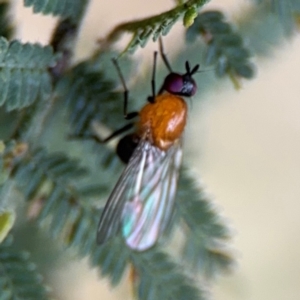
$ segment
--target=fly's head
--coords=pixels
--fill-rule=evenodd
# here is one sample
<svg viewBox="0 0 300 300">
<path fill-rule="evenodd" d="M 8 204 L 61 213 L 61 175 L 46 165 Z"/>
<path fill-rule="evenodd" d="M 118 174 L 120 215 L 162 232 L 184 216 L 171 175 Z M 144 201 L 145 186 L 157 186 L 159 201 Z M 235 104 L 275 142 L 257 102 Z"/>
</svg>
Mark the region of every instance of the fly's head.
<svg viewBox="0 0 300 300">
<path fill-rule="evenodd" d="M 171 72 L 165 79 L 162 89 L 170 93 L 175 95 L 182 96 L 190 97 L 194 95 L 196 93 L 197 87 L 195 80 L 193 79 L 193 75 L 197 72 L 199 68 L 199 64 L 198 64 L 194 67 L 191 69 L 188 61 L 186 61 L 185 65 L 186 69 L 186 73 L 182 74 Z"/>
</svg>

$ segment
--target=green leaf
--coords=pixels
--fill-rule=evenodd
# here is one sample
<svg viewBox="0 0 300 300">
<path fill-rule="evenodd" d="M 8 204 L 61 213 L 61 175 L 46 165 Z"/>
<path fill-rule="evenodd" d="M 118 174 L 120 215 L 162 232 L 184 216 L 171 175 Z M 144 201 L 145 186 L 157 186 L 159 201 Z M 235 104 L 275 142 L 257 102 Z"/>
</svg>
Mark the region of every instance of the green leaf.
<svg viewBox="0 0 300 300">
<path fill-rule="evenodd" d="M 0 244 L 6 237 L 10 231 L 14 223 L 15 219 L 15 214 L 13 211 L 7 210 L 4 210 L 0 211 Z"/>
<path fill-rule="evenodd" d="M 194 288 L 189 278 L 185 276 L 178 265 L 171 261 L 167 255 L 160 253 L 153 249 L 144 253 L 133 251 L 126 246 L 121 236 L 114 237 L 101 247 L 96 244 L 96 232 L 101 211 L 92 206 L 87 204 L 80 198 L 81 194 L 76 187 L 69 182 L 80 173 L 74 163 L 62 155 L 54 154 L 50 155 L 41 150 L 28 155 L 14 167 L 12 174 L 28 199 L 38 190 L 43 180 L 47 180 L 51 185 L 47 189 L 43 189 L 42 198 L 36 196 L 29 209 L 34 211 L 35 207 L 40 207 L 33 217 L 41 227 L 46 228 L 47 232 L 54 238 L 58 238 L 67 248 L 72 247 L 82 257 L 89 256 L 91 264 L 100 268 L 102 275 L 109 277 L 114 286 L 119 283 L 129 262 L 133 263 L 134 267 L 141 276 L 139 290 L 140 299 L 187 299 L 204 299 L 203 292 Z"/>
<path fill-rule="evenodd" d="M 93 67 L 94 62 L 88 61 L 75 66 L 67 76 L 62 81 L 58 89 L 58 93 L 63 100 L 67 102 L 70 114 L 70 125 L 73 135 L 82 134 L 91 130 L 91 122 L 94 120 L 101 122 L 108 126 L 116 127 L 116 119 L 123 120 L 123 116 L 121 94 L 113 91 L 115 85 L 113 81 L 107 79 L 103 72 L 97 67 Z"/>
<path fill-rule="evenodd" d="M 254 67 L 250 60 L 250 51 L 245 48 L 242 37 L 236 33 L 234 31 L 230 25 L 224 21 L 224 15 L 218 11 L 207 11 L 199 15 L 192 26 L 188 29 L 186 34 L 187 40 L 192 41 L 201 34 L 204 40 L 207 44 L 206 64 L 216 64 L 216 74 L 221 77 L 226 75 L 243 77 L 249 79 L 254 76 Z"/>
<path fill-rule="evenodd" d="M 198 12 L 196 8 L 194 7 L 192 7 L 188 10 L 187 11 L 184 16 L 183 21 L 185 27 L 189 27 L 193 24 L 195 19 L 198 15 Z"/>
<path fill-rule="evenodd" d="M 54 64 L 55 59 L 50 46 L 43 47 L 37 44 L 22 44 L 17 41 L 8 42 L 6 39 L 0 37 L 0 106 L 5 104 L 8 111 L 15 109 L 20 109 L 30 105 L 37 99 L 44 101 L 48 99 L 52 90 L 51 78 L 48 72 L 49 67 Z"/>
<path fill-rule="evenodd" d="M 31 152 L 28 151 L 27 155 L 20 161 L 16 161 L 13 167 L 12 177 L 16 180 L 18 185 L 23 191 L 25 199 L 30 200 L 36 195 L 45 184 L 48 184 L 48 188 L 44 192 L 49 198 L 53 197 L 62 191 L 72 191 L 76 181 L 82 176 L 87 174 L 87 170 L 84 168 L 79 166 L 77 161 L 70 159 L 65 155 L 61 153 L 48 154 L 44 149 L 39 149 Z"/>
<path fill-rule="evenodd" d="M 266 9 L 266 8 L 277 17 L 278 22 L 279 22 L 284 30 L 285 34 L 291 35 L 297 27 L 297 18 L 299 18 L 300 10 L 300 4 L 299 0 L 284 0 L 286 1 L 278 0 L 254 0 L 255 2 Z"/>
<path fill-rule="evenodd" d="M 182 273 L 182 267 L 172 261 L 168 255 L 151 248 L 150 250 L 140 253 L 132 253 L 131 257 L 135 268 L 136 268 L 140 280 L 138 290 L 138 295 L 140 300 L 164 299 L 165 300 L 196 300 L 207 299 L 204 290 L 198 286 L 198 289 L 195 288 L 193 280 Z"/>
<path fill-rule="evenodd" d="M 46 15 L 51 14 L 55 16 L 60 16 L 66 18 L 70 18 L 74 20 L 80 19 L 85 10 L 86 6 L 88 2 L 87 0 L 71 0 L 73 1 L 65 0 L 24 0 L 24 5 L 28 7 L 32 5 L 34 13 L 42 13 Z"/>
<path fill-rule="evenodd" d="M 185 24 L 187 25 L 192 23 L 191 15 L 190 13 L 203 6 L 208 0 L 190 0 L 180 5 L 173 9 L 158 15 L 150 17 L 140 20 L 129 22 L 121 24 L 114 28 L 111 32 L 103 42 L 106 46 L 114 42 L 119 39 L 120 35 L 126 32 L 131 33 L 133 37 L 127 46 L 123 53 L 129 52 L 131 53 L 135 51 L 138 46 L 143 47 L 147 44 L 148 40 L 152 37 L 153 41 L 156 41 L 160 36 L 165 35 L 170 31 L 172 27 L 180 18 L 185 17 Z"/>
<path fill-rule="evenodd" d="M 234 260 L 232 256 L 229 252 L 227 243 L 231 236 L 230 231 L 225 221 L 220 218 L 219 214 L 214 207 L 210 198 L 200 189 L 196 187 L 194 179 L 188 174 L 186 170 L 183 170 L 180 176 L 178 193 L 177 195 L 178 199 L 176 207 L 179 215 L 184 221 L 186 230 L 185 235 L 185 242 L 183 252 L 184 257 L 192 269 L 200 272 L 207 278 L 213 277 L 221 271 L 227 271 L 232 267 Z"/>
<path fill-rule="evenodd" d="M 27 150 L 27 144 L 21 142 L 11 141 L 7 142 L 6 144 L 2 141 L 0 141 L 0 185 L 4 184 L 9 177 L 11 171 L 13 166 L 14 162 L 19 160 Z"/>
<path fill-rule="evenodd" d="M 16 250 L 13 246 L 10 239 L 6 239 L 5 242 L 0 245 L 0 289 L 1 293 L 0 298 L 3 300 L 19 299 L 26 300 L 36 299 L 43 300 L 49 299 L 47 289 L 44 287 L 41 275 L 37 272 L 36 267 L 31 261 L 29 254 L 26 252 Z"/>
</svg>

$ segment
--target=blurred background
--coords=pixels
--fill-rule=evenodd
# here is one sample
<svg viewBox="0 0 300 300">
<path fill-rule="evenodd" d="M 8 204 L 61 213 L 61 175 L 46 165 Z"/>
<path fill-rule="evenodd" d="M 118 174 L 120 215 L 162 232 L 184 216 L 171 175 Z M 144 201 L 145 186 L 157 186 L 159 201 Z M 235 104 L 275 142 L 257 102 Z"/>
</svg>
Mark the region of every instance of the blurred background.
<svg viewBox="0 0 300 300">
<path fill-rule="evenodd" d="M 194 97 L 186 131 L 185 146 L 185 160 L 213 198 L 225 217 L 229 219 L 234 232 L 233 247 L 237 249 L 238 265 L 232 274 L 219 278 L 213 290 L 213 298 L 219 300 L 281 300 L 285 299 L 300 300 L 300 127 L 300 38 L 297 34 L 270 50 L 263 58 L 253 58 L 258 67 L 256 77 L 250 81 L 243 81 L 242 89 L 237 91 L 228 79 L 222 80 L 211 90 L 201 94 L 201 103 Z M 76 51 L 78 60 L 87 57 L 96 46 L 96 40 L 104 36 L 118 23 L 159 13 L 173 7 L 174 2 L 165 0 L 98 1 L 92 0 L 86 15 Z M 89 269 L 86 261 L 73 263 L 54 274 L 52 279 L 62 300 L 97 299 L 131 299 L 131 288 L 124 277 L 123 284 L 112 290 L 107 281 L 98 277 L 96 272 Z M 47 44 L 55 22 L 54 18 L 45 16 L 33 15 L 31 9 L 23 9 L 21 1 L 15 1 L 15 9 L 17 13 L 17 37 L 23 41 L 38 42 Z M 204 9 L 221 9 L 232 22 L 238 21 L 242 12 L 248 9 L 250 2 L 237 0 L 212 0 Z M 182 22 L 178 22 L 164 40 L 166 50 L 172 63 L 172 53 L 184 45 Z M 153 51 L 157 49 L 157 44 L 149 43 L 145 49 L 138 50 L 133 56 L 144 71 L 151 67 Z M 201 82 L 201 73 L 196 80 Z"/>
</svg>

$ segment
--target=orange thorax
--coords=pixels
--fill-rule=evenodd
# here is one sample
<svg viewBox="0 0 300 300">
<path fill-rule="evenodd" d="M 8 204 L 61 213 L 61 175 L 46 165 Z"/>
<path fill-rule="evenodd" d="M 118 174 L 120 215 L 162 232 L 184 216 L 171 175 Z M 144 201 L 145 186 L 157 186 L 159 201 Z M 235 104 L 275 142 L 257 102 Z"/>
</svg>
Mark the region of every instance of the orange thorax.
<svg viewBox="0 0 300 300">
<path fill-rule="evenodd" d="M 153 144 L 162 150 L 167 150 L 175 141 L 179 139 L 184 129 L 186 123 L 187 105 L 183 98 L 167 93 L 157 96 L 154 103 L 149 103 L 144 106 L 139 113 L 140 119 L 138 123 L 138 132 L 141 137 L 145 137 L 152 141 Z"/>
</svg>

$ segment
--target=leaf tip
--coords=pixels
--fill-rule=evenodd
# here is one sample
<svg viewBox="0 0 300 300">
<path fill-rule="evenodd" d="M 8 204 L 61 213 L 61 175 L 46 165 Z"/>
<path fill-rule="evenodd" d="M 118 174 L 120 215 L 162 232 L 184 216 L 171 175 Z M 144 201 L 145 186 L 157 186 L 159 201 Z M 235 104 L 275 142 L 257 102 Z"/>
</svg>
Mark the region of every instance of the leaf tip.
<svg viewBox="0 0 300 300">
<path fill-rule="evenodd" d="M 184 15 L 183 20 L 183 22 L 184 26 L 188 28 L 189 27 L 192 25 L 193 25 L 194 21 L 198 15 L 197 9 L 194 7 L 192 7 L 188 9 Z"/>
</svg>

